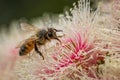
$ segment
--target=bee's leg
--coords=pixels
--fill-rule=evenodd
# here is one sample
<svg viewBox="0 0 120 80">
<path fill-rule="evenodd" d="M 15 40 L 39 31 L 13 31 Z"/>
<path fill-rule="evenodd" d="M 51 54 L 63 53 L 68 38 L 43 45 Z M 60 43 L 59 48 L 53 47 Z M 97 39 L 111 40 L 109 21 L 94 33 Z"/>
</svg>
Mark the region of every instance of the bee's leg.
<svg viewBox="0 0 120 80">
<path fill-rule="evenodd" d="M 41 57 L 42 55 L 42 57 L 44 61 L 44 57 L 40 51 L 38 49 L 36 41 L 35 43 L 35 50 Z"/>
<path fill-rule="evenodd" d="M 49 41 L 51 41 L 51 40 L 47 35 L 46 39 Z"/>
</svg>

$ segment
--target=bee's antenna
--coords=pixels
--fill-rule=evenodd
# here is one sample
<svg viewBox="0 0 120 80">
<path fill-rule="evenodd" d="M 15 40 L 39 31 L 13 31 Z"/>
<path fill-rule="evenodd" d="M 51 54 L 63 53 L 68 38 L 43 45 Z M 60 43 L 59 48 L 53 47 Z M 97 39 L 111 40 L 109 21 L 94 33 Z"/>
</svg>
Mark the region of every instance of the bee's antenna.
<svg viewBox="0 0 120 80">
<path fill-rule="evenodd" d="M 57 30 L 56 28 L 56 32 L 63 32 L 63 30 Z"/>
</svg>

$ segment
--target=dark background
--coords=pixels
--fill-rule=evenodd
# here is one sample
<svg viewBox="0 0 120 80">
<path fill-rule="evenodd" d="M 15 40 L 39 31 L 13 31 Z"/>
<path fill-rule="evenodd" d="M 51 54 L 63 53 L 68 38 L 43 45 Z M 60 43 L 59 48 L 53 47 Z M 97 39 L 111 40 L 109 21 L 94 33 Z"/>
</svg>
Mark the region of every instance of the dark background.
<svg viewBox="0 0 120 80">
<path fill-rule="evenodd" d="M 63 13 L 65 8 L 67 8 L 69 11 L 69 8 L 73 7 L 73 3 L 79 1 L 77 0 L 0 0 L 0 26 L 1 28 L 3 24 L 5 28 L 5 24 L 6 25 L 8 29 L 9 24 L 14 20 L 18 20 L 22 17 L 23 17 L 29 20 L 33 18 L 36 18 L 41 16 L 45 13 L 57 14 L 62 13 Z M 93 4 L 94 3 L 94 0 L 92 0 L 93 2 L 90 2 Z"/>
</svg>

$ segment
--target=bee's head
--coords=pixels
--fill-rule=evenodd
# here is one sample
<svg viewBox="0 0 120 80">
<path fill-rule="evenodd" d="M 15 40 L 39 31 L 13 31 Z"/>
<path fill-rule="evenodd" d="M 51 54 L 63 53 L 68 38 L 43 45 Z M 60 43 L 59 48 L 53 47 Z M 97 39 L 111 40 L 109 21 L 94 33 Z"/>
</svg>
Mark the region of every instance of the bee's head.
<svg viewBox="0 0 120 80">
<path fill-rule="evenodd" d="M 48 28 L 48 30 L 47 34 L 48 38 L 53 39 L 57 39 L 59 42 L 60 40 L 58 38 L 59 36 L 58 37 L 56 33 L 58 32 L 62 32 L 62 30 L 58 30 L 54 28 Z"/>
</svg>

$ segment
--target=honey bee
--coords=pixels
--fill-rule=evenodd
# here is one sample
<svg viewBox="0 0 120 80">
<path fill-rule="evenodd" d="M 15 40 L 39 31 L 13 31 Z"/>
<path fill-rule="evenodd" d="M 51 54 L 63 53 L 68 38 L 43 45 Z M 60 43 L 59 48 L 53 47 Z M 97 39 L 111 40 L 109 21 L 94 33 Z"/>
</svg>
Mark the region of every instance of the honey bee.
<svg viewBox="0 0 120 80">
<path fill-rule="evenodd" d="M 59 40 L 57 41 L 61 42 L 59 38 L 59 37 L 63 37 L 62 36 L 58 36 L 57 37 L 56 32 L 62 32 L 62 30 L 58 30 L 54 28 L 48 28 L 47 30 L 43 29 L 39 29 L 39 28 L 33 26 L 33 25 L 23 22 L 25 23 L 21 22 L 23 23 L 20 23 L 20 26 L 22 30 L 29 31 L 35 31 L 36 33 L 27 39 L 23 40 L 25 41 L 20 42 L 18 46 L 16 47 L 19 48 L 20 48 L 19 53 L 20 56 L 26 55 L 31 53 L 30 52 L 34 49 L 34 51 L 40 55 L 43 59 L 44 61 L 44 57 L 43 54 L 39 51 L 38 46 L 45 45 L 46 42 L 51 40 L 54 39 Z"/>
</svg>

